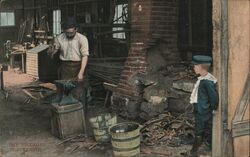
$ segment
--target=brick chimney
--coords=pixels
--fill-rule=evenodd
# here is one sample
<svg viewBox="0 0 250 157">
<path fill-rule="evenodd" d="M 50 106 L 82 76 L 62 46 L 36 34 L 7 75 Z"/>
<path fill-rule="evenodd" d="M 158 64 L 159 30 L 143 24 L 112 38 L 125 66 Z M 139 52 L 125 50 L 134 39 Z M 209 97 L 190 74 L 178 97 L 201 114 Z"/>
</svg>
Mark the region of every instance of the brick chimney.
<svg viewBox="0 0 250 157">
<path fill-rule="evenodd" d="M 147 67 L 146 59 L 148 48 L 153 45 L 157 45 L 157 40 L 160 39 L 166 43 L 166 47 L 172 52 L 168 55 L 168 59 L 173 60 L 178 60 L 179 56 L 177 48 L 177 36 L 178 8 L 178 4 L 177 0 L 131 0 L 131 17 L 132 15 L 131 23 L 131 27 L 132 31 L 131 36 L 131 45 L 127 59 L 125 63 L 124 69 L 121 75 L 120 81 L 118 87 L 119 91 L 127 95 L 136 96 L 140 95 L 127 83 L 131 76 L 139 71 L 145 71 Z"/>
</svg>

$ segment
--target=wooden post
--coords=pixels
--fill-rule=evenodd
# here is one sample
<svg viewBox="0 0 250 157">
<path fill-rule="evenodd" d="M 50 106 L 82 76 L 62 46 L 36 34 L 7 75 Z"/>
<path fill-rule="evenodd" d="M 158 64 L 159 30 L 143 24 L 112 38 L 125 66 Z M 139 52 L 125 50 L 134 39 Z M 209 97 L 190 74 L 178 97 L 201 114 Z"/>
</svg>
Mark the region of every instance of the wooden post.
<svg viewBox="0 0 250 157">
<path fill-rule="evenodd" d="M 229 55 L 228 40 L 228 0 L 213 0 L 213 47 L 214 69 L 214 75 L 218 78 L 219 88 L 219 93 L 220 99 L 218 111 L 213 118 L 213 137 L 212 146 L 213 144 L 212 155 L 214 157 L 223 157 L 223 150 L 225 143 L 223 142 L 228 128 L 227 124 L 228 114 L 228 61 Z"/>
<path fill-rule="evenodd" d="M 10 54 L 10 68 L 14 68 L 14 60 L 15 56 L 12 54 Z"/>
<path fill-rule="evenodd" d="M 218 80 L 219 83 L 221 82 L 221 62 L 220 58 L 221 44 L 221 5 L 220 0 L 213 0 L 213 11 L 212 9 L 213 15 L 212 14 L 213 20 L 213 66 L 214 64 L 213 71 L 215 76 Z M 221 147 L 222 149 L 222 140 L 221 138 L 222 134 L 222 130 L 221 111 L 221 99 L 219 99 L 219 105 L 216 113 L 214 114 L 213 119 L 213 127 L 212 146 L 212 157 L 221 157 L 222 152 Z M 220 98 L 221 96 L 221 91 L 220 84 L 219 85 L 218 91 L 219 93 Z"/>
<path fill-rule="evenodd" d="M 221 84 L 222 92 L 221 90 L 222 97 L 221 95 L 222 107 L 222 111 L 223 129 L 228 129 L 228 66 L 229 54 L 228 35 L 228 0 L 221 0 L 221 17 L 222 25 L 221 44 L 221 61 L 222 65 L 221 70 L 221 75 L 222 79 Z"/>
<path fill-rule="evenodd" d="M 222 157 L 227 157 L 226 155 L 229 150 L 226 150 L 227 146 L 227 138 L 231 137 L 230 132 L 228 129 L 228 69 L 229 55 L 228 26 L 228 0 L 221 0 L 221 22 L 222 26 L 221 43 L 221 89 L 221 102 L 222 126 L 223 124 L 222 134 L 221 139 L 222 137 L 222 150 L 224 150 L 222 153 Z"/>
</svg>

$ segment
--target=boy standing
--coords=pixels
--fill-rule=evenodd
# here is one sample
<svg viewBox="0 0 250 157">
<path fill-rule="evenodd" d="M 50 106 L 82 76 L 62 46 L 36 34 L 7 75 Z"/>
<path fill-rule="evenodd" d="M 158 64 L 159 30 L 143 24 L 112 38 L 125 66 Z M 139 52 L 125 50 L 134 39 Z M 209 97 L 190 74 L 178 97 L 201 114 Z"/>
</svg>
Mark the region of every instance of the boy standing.
<svg viewBox="0 0 250 157">
<path fill-rule="evenodd" d="M 199 147 L 202 143 L 203 142 L 204 134 L 207 129 L 209 129 L 210 137 L 208 141 L 211 146 L 211 140 L 212 126 L 211 126 L 213 111 L 217 109 L 218 101 L 218 92 L 217 94 L 215 83 L 216 85 L 217 80 L 213 75 L 208 72 L 211 66 L 212 60 L 212 58 L 208 56 L 204 56 L 198 55 L 193 57 L 194 70 L 196 74 L 200 75 L 195 85 L 190 98 L 190 103 L 194 105 L 195 125 L 195 139 L 191 150 L 189 153 L 185 153 L 185 156 L 193 157 L 197 157 L 197 152 Z"/>
</svg>

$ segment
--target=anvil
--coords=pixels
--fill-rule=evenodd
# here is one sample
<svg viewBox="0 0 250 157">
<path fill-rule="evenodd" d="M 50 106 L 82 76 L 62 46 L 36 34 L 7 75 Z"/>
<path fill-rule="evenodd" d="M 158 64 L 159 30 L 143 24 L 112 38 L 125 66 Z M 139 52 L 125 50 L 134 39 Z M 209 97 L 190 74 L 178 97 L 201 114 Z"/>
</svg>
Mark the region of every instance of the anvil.
<svg viewBox="0 0 250 157">
<path fill-rule="evenodd" d="M 57 88 L 57 94 L 56 98 L 52 100 L 52 103 L 56 103 L 61 106 L 66 105 L 74 104 L 80 102 L 76 99 L 75 99 L 71 93 L 71 92 L 76 86 L 77 82 L 72 80 L 58 80 L 54 81 L 54 82 Z"/>
</svg>

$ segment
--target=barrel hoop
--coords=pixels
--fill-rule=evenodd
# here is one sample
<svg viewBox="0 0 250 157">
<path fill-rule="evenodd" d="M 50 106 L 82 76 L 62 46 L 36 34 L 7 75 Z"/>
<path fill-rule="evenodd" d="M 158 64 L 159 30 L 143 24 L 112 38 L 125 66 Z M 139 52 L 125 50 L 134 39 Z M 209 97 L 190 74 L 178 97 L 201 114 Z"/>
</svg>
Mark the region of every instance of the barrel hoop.
<svg viewBox="0 0 250 157">
<path fill-rule="evenodd" d="M 131 157 L 140 157 L 140 153 L 132 156 L 128 156 Z M 120 157 L 124 157 L 126 156 L 122 156 Z"/>
<path fill-rule="evenodd" d="M 117 142 L 125 142 L 137 139 L 138 138 L 140 138 L 140 135 L 137 136 L 125 139 L 114 139 L 112 136 L 112 141 Z"/>
<path fill-rule="evenodd" d="M 104 130 L 108 130 L 110 128 L 108 127 L 94 127 L 92 126 L 93 129 Z"/>
<path fill-rule="evenodd" d="M 93 135 L 96 137 L 109 136 L 109 134 L 107 132 L 106 134 L 100 135 Z"/>
<path fill-rule="evenodd" d="M 61 114 L 65 114 L 73 112 L 82 110 L 83 112 L 83 107 L 79 107 L 81 108 L 72 109 L 61 111 L 55 110 L 56 113 Z"/>
<path fill-rule="evenodd" d="M 130 151 L 137 149 L 138 149 L 140 148 L 140 144 L 139 146 L 132 148 L 119 148 L 113 147 L 113 151 L 119 152 Z"/>
</svg>

